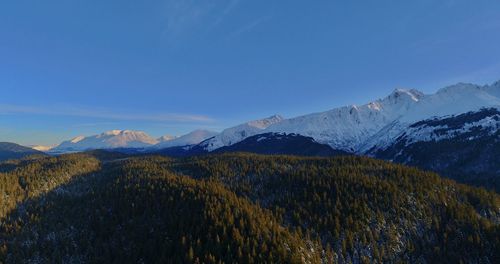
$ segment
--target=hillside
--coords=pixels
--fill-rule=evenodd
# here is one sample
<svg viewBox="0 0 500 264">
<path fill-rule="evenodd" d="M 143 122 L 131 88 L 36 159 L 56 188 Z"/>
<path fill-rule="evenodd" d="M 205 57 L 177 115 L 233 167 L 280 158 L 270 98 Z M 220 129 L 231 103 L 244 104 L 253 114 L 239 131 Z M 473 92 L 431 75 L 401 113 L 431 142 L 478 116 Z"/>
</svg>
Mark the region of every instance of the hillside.
<svg viewBox="0 0 500 264">
<path fill-rule="evenodd" d="M 290 156 L 268 156 L 244 154 L 227 154 L 175 159 L 153 156 L 131 157 L 103 152 L 93 152 L 23 162 L 0 174 L 0 204 L 4 209 L 0 216 L 0 260 L 8 263 L 37 262 L 126 262 L 162 263 L 169 262 L 206 263 L 261 262 L 276 263 L 334 263 L 439 262 L 494 263 L 500 258 L 500 196 L 492 192 L 459 184 L 429 172 L 368 158 L 342 156 L 333 158 L 301 158 Z"/>
<path fill-rule="evenodd" d="M 45 155 L 44 153 L 31 148 L 25 147 L 14 143 L 4 142 L 0 142 L 0 161 L 3 161 L 11 159 L 18 159 L 26 157 L 32 155 Z"/>
<path fill-rule="evenodd" d="M 423 260 L 432 263 L 471 261 L 492 262 L 499 259 L 500 239 L 500 197 L 494 193 L 454 183 L 435 174 L 376 160 L 358 157 L 316 158 L 277 157 L 250 155 L 228 155 L 195 157 L 174 164 L 174 169 L 181 173 L 204 179 L 220 181 L 236 193 L 272 210 L 290 226 L 321 240 L 324 246 L 333 250 L 336 260 L 358 262 L 369 259 L 378 262 L 419 262 Z"/>
<path fill-rule="evenodd" d="M 306 137 L 296 134 L 274 133 L 264 133 L 249 137 L 235 144 L 217 149 L 213 153 L 240 152 L 244 152 L 260 154 L 277 154 L 288 155 L 311 156 L 327 156 L 346 155 L 348 152 L 336 150 L 325 144 L 318 143 L 310 137 Z"/>
</svg>

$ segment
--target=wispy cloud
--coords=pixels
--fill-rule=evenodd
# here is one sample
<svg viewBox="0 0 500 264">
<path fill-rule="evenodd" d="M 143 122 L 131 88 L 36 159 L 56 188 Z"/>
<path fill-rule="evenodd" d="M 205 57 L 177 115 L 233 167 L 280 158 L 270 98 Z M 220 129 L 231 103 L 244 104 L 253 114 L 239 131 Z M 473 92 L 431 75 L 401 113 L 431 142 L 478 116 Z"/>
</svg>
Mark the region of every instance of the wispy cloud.
<svg viewBox="0 0 500 264">
<path fill-rule="evenodd" d="M 87 123 L 75 124 L 71 126 L 77 128 L 91 127 L 108 126 L 120 124 L 117 122 L 95 122 L 93 123 Z"/>
<path fill-rule="evenodd" d="M 215 21 L 210 28 L 213 28 L 219 25 L 231 12 L 240 2 L 240 0 L 231 0 L 222 10 L 222 12 L 216 17 Z"/>
<path fill-rule="evenodd" d="M 0 114 L 24 114 L 37 115 L 60 116 L 86 117 L 113 120 L 123 120 L 166 122 L 188 122 L 207 123 L 215 121 L 210 117 L 203 115 L 172 113 L 142 113 L 123 111 L 114 111 L 107 109 L 90 108 L 88 107 L 84 108 L 64 107 L 43 107 L 20 105 L 0 104 Z"/>
<path fill-rule="evenodd" d="M 197 25 L 202 19 L 214 6 L 208 2 L 203 1 L 185 0 L 181 1 L 177 0 L 168 0 L 166 3 L 165 17 L 166 19 L 166 26 L 164 32 L 167 36 L 175 37 L 184 32 L 191 29 Z"/>
<path fill-rule="evenodd" d="M 177 41 L 184 35 L 188 35 L 195 32 L 203 34 L 206 34 L 221 25 L 236 8 L 240 6 L 243 0 L 206 1 L 184 0 L 167 0 L 164 14 L 166 23 L 163 34 L 166 38 L 172 41 Z M 261 22 L 262 18 L 260 18 L 246 25 L 245 25 L 234 33 L 236 35 L 250 30 Z"/>
<path fill-rule="evenodd" d="M 204 125 L 194 124 L 188 124 L 181 127 L 183 128 L 192 130 L 195 129 L 204 129 L 216 131 L 221 131 L 226 128 L 228 127 L 220 124 L 208 124 Z M 175 129 L 177 129 L 180 127 L 174 124 L 157 123 L 152 125 L 163 128 Z"/>
<path fill-rule="evenodd" d="M 204 1 L 186 0 L 167 0 L 164 14 L 166 23 L 163 35 L 168 43 L 175 45 L 184 38 L 188 38 L 194 34 L 203 35 L 208 34 L 225 22 L 232 13 L 239 7 L 241 7 L 243 0 Z M 231 39 L 240 35 L 251 31 L 263 23 L 272 18 L 271 14 L 257 17 L 240 26 L 236 25 L 236 29 L 225 34 L 225 39 Z"/>
<path fill-rule="evenodd" d="M 247 32 L 249 32 L 251 31 L 259 25 L 268 20 L 271 19 L 271 16 L 262 16 L 264 17 L 260 17 L 246 24 L 229 34 L 228 38 L 232 38 Z"/>
</svg>

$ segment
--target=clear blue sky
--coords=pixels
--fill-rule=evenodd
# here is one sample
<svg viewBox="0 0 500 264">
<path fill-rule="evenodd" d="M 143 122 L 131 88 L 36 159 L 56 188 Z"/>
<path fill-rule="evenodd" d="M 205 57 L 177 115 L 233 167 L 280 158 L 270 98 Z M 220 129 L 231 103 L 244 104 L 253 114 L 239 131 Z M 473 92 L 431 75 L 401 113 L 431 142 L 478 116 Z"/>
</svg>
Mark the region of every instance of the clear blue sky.
<svg viewBox="0 0 500 264">
<path fill-rule="evenodd" d="M 156 136 L 164 134 L 181 134 L 197 128 L 217 130 L 249 120 L 278 113 L 286 117 L 326 110 L 346 104 L 361 104 L 389 93 L 395 88 L 415 88 L 430 93 L 443 86 L 462 81 L 483 84 L 500 79 L 500 2 L 479 0 L 359 1 L 278 1 L 232 0 L 223 1 L 193 0 L 134 1 L 128 0 L 103 1 L 77 0 L 17 0 L 0 2 L 0 141 L 9 141 L 25 144 L 52 144 L 82 134 L 92 134 L 112 129 L 139 129 Z"/>
</svg>

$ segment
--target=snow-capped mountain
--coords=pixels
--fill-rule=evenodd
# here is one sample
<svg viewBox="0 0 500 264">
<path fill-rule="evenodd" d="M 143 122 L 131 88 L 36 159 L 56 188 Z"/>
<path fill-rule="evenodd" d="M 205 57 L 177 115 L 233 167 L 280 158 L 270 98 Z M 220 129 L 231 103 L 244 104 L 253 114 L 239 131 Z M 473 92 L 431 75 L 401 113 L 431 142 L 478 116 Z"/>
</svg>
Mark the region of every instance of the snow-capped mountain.
<svg viewBox="0 0 500 264">
<path fill-rule="evenodd" d="M 195 130 L 185 135 L 167 140 L 164 140 L 153 146 L 153 148 L 158 149 L 181 146 L 194 145 L 213 137 L 217 135 L 219 133 L 215 132 L 206 130 Z"/>
<path fill-rule="evenodd" d="M 374 148 L 367 153 L 372 153 L 375 151 L 379 153 L 388 152 L 391 148 L 399 150 L 393 152 L 393 160 L 403 155 L 407 148 L 418 143 L 431 142 L 438 142 L 453 139 L 461 138 L 466 141 L 472 141 L 480 138 L 493 136 L 500 132 L 500 110 L 495 108 L 483 108 L 478 111 L 469 112 L 462 114 L 443 117 L 436 117 L 432 119 L 423 120 L 412 124 L 406 129 L 386 148 Z"/>
<path fill-rule="evenodd" d="M 361 106 L 353 105 L 339 108 L 324 112 L 306 115 L 284 120 L 267 128 L 264 132 L 278 132 L 293 133 L 311 137 L 320 143 L 328 144 L 336 149 L 351 151 L 355 151 L 370 137 L 395 120 L 403 116 L 416 104 L 424 97 L 424 94 L 416 90 L 409 90 L 397 89 L 387 97 Z"/>
<path fill-rule="evenodd" d="M 450 117 L 469 112 L 479 111 L 484 108 L 496 108 L 500 107 L 500 81 L 492 85 L 480 86 L 472 84 L 461 83 L 440 89 L 434 94 L 426 95 L 417 103 L 404 115 L 390 123 L 363 143 L 356 151 L 363 154 L 373 148 L 384 149 L 403 133 L 407 131 L 412 124 L 419 121 L 428 119 Z"/>
<path fill-rule="evenodd" d="M 415 89 L 396 89 L 388 96 L 360 106 L 354 105 L 342 107 L 323 112 L 286 119 L 278 115 L 245 123 L 224 130 L 220 133 L 202 130 L 198 130 L 180 137 L 164 136 L 158 139 L 153 139 L 143 132 L 114 130 L 102 134 L 89 137 L 80 136 L 62 143 L 51 151 L 80 151 L 89 149 L 108 148 L 145 148 L 154 146 L 154 149 L 200 144 L 201 148 L 210 152 L 222 147 L 232 145 L 254 135 L 265 133 L 278 133 L 297 134 L 312 138 L 319 143 L 328 145 L 335 149 L 362 154 L 374 149 L 383 149 L 388 146 L 412 124 L 421 120 L 425 120 L 435 117 L 443 117 L 455 115 L 490 107 L 500 107 L 500 81 L 492 85 L 480 86 L 472 84 L 461 83 L 441 89 L 434 94 L 426 95 Z"/>
<path fill-rule="evenodd" d="M 416 90 L 408 90 L 398 89 L 385 98 L 360 106 L 355 105 L 343 107 L 320 113 L 316 113 L 285 120 L 267 128 L 264 132 L 277 132 L 294 133 L 312 137 L 318 142 L 327 144 L 336 149 L 362 153 L 376 146 L 381 147 L 388 145 L 410 125 L 415 122 L 435 117 L 449 116 L 479 110 L 485 107 L 500 107 L 500 83 L 498 82 L 492 85 L 482 86 L 462 83 L 444 88 L 431 95 L 426 95 Z"/>
<path fill-rule="evenodd" d="M 172 140 L 178 138 L 177 136 L 168 135 L 164 135 L 157 139 L 158 143 L 158 144 L 164 142 Z"/>
<path fill-rule="evenodd" d="M 296 134 L 312 138 L 320 144 L 327 144 L 334 149 L 355 153 L 365 154 L 374 149 L 382 149 L 388 146 L 414 123 L 435 117 L 445 117 L 482 109 L 486 107 L 500 107 L 500 81 L 492 85 L 481 86 L 461 83 L 444 88 L 433 94 L 427 95 L 415 89 L 396 89 L 388 96 L 360 106 L 354 105 L 342 107 L 323 112 L 310 114 L 289 119 L 285 119 L 277 115 L 262 119 L 248 122 L 237 126 L 226 129 L 219 134 L 202 142 L 196 147 L 197 153 L 202 149 L 209 152 L 238 143 L 247 138 L 264 133 L 277 133 Z M 176 140 L 158 144 L 162 148 L 185 145 L 189 144 L 172 144 Z"/>
<path fill-rule="evenodd" d="M 488 175 L 496 179 L 500 172 L 498 157 L 500 153 L 500 82 L 483 86 L 461 83 L 440 89 L 436 93 L 427 95 L 415 89 L 396 89 L 388 96 L 363 105 L 353 105 L 287 119 L 277 115 L 228 128 L 219 133 L 202 130 L 197 130 L 181 137 L 164 136 L 155 140 L 143 132 L 115 130 L 89 137 L 80 136 L 62 143 L 50 151 L 55 153 L 101 149 L 123 148 L 140 153 L 150 152 L 173 156 L 186 156 L 204 154 L 211 152 L 240 151 L 274 154 L 279 153 L 310 155 L 318 155 L 323 152 L 324 144 L 328 145 L 333 153 L 351 153 L 371 156 L 417 166 L 437 171 L 461 181 L 459 176 L 452 176 L 454 171 L 470 172 L 475 177 L 491 183 L 497 181 L 482 177 Z M 497 186 L 500 191 L 500 177 Z M 472 182 L 469 178 L 463 182 Z"/>
<path fill-rule="evenodd" d="M 201 144 L 203 148 L 209 151 L 212 151 L 221 147 L 228 146 L 239 142 L 248 137 L 258 134 L 262 133 L 265 129 L 274 124 L 282 122 L 284 118 L 278 115 L 274 115 L 267 118 L 252 121 L 233 127 L 224 130 L 219 134 L 210 139 L 203 142 Z"/>
<path fill-rule="evenodd" d="M 220 133 L 202 130 L 197 130 L 180 137 L 164 136 L 158 139 L 153 139 L 143 132 L 114 130 L 102 134 L 89 137 L 80 136 L 62 143 L 51 151 L 80 151 L 89 149 L 110 148 L 147 148 L 158 149 L 199 144 L 198 148 L 210 152 L 223 147 L 235 144 L 249 137 L 264 133 L 277 133 L 296 134 L 312 138 L 320 144 L 329 144 L 333 149 L 363 154 L 386 148 L 392 144 L 405 131 L 411 132 L 410 126 L 418 121 L 430 119 L 436 117 L 447 117 L 487 108 L 500 108 L 500 81 L 494 84 L 482 86 L 461 83 L 441 89 L 434 94 L 426 95 L 415 89 L 396 89 L 388 96 L 360 106 L 354 105 L 342 107 L 323 112 L 286 119 L 278 115 L 245 123 L 224 130 Z"/>
<path fill-rule="evenodd" d="M 33 149 L 38 151 L 47 152 L 51 150 L 51 149 L 55 147 L 55 145 L 51 146 L 37 145 L 29 145 L 31 146 L 27 146 Z"/>
<path fill-rule="evenodd" d="M 90 137 L 80 136 L 76 137 L 71 140 L 63 142 L 59 145 L 51 150 L 53 152 L 67 152 L 82 151 L 94 149 L 102 149 L 125 148 L 142 148 L 154 145 L 159 142 L 142 131 L 120 130 L 111 130 L 98 135 L 88 136 Z"/>
</svg>

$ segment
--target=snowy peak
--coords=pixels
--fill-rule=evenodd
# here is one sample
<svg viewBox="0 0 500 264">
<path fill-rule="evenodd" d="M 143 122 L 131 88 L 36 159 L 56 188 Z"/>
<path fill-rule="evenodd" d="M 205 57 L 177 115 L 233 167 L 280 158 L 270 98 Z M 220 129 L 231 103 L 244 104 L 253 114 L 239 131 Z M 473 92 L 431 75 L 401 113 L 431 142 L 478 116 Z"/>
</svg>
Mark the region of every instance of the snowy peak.
<svg viewBox="0 0 500 264">
<path fill-rule="evenodd" d="M 166 135 L 162 136 L 156 140 L 159 142 L 159 143 L 169 141 L 174 139 L 178 137 L 170 135 L 169 135 Z"/>
<path fill-rule="evenodd" d="M 185 135 L 178 137 L 173 138 L 165 141 L 161 141 L 152 148 L 159 149 L 181 146 L 194 145 L 199 143 L 205 140 L 215 136 L 218 133 L 212 131 L 204 130 L 195 130 Z"/>
<path fill-rule="evenodd" d="M 498 81 L 493 84 L 486 87 L 485 88 L 485 89 L 489 94 L 494 96 L 498 98 L 500 98 L 500 81 Z"/>
<path fill-rule="evenodd" d="M 257 128 L 264 129 L 268 127 L 273 124 L 278 123 L 284 120 L 284 119 L 282 116 L 278 115 L 274 115 L 267 118 L 262 119 L 258 120 L 251 121 L 247 123 L 249 126 Z"/>
<path fill-rule="evenodd" d="M 458 83 L 458 84 L 446 87 L 439 90 L 434 94 L 424 96 L 403 115 L 392 122 L 378 132 L 368 140 L 364 144 L 358 151 L 362 153 L 367 151 L 372 148 L 384 149 L 400 136 L 403 132 L 421 134 L 413 129 L 409 128 L 410 124 L 424 120 L 436 118 L 443 118 L 455 116 L 466 113 L 480 111 L 485 108 L 500 108 L 500 86 L 496 83 L 492 85 L 480 86 L 467 83 Z"/>
<path fill-rule="evenodd" d="M 425 96 L 422 92 L 415 90 L 396 89 L 387 97 L 360 106 L 354 105 L 337 108 L 329 111 L 301 116 L 285 120 L 269 127 L 264 131 L 269 132 L 275 132 L 294 133 L 306 136 L 312 137 L 320 143 L 327 144 L 334 148 L 349 151 L 353 151 L 366 140 L 372 136 L 385 126 L 406 113 Z"/>
<path fill-rule="evenodd" d="M 124 130 L 126 131 L 118 130 L 110 130 L 105 132 L 100 135 L 101 137 L 108 136 L 115 136 L 120 134 L 123 133 L 127 132 L 127 133 L 132 131 Z"/>
<path fill-rule="evenodd" d="M 458 84 L 446 87 L 439 90 L 434 94 L 426 96 L 415 105 L 401 121 L 408 123 L 426 119 L 433 117 L 441 117 L 461 114 L 472 111 L 479 111 L 481 108 L 500 107 L 500 90 L 494 86 L 482 86 L 466 83 L 458 83 Z"/>
<path fill-rule="evenodd" d="M 500 107 L 500 81 L 492 85 L 483 86 L 461 83 L 441 89 L 435 94 L 427 95 L 415 89 L 396 89 L 388 96 L 361 106 L 354 105 L 337 108 L 329 111 L 291 118 L 268 127 L 264 132 L 277 132 L 294 133 L 311 137 L 321 143 L 327 144 L 334 148 L 348 151 L 361 152 L 376 145 L 385 144 L 392 141 L 396 135 L 405 129 L 412 123 L 434 117 L 441 117 L 460 114 L 472 111 L 477 111 L 483 108 Z"/>
<path fill-rule="evenodd" d="M 237 126 L 226 129 L 217 135 L 213 138 L 202 143 L 203 144 L 203 148 L 209 151 L 212 151 L 219 148 L 224 146 L 228 146 L 239 142 L 248 137 L 258 134 L 262 133 L 265 129 L 273 125 L 278 123 L 283 122 L 284 118 L 278 115 L 274 115 L 267 118 L 256 120 L 251 121 Z"/>
<path fill-rule="evenodd" d="M 439 89 L 436 94 L 447 94 L 454 95 L 459 94 L 468 93 L 481 90 L 481 86 L 469 83 L 456 83 L 458 84 L 448 86 L 443 88 Z"/>
<path fill-rule="evenodd" d="M 78 136 L 70 140 L 71 143 L 77 143 L 86 138 L 84 137 L 86 136 Z"/>
<path fill-rule="evenodd" d="M 370 109 L 370 110 L 387 112 L 391 116 L 397 116 L 398 113 L 401 114 L 406 111 L 415 104 L 422 100 L 425 96 L 425 94 L 415 89 L 395 89 L 392 93 L 383 99 L 379 99 L 364 106 Z"/>
<path fill-rule="evenodd" d="M 156 144 L 158 141 L 141 131 L 123 130 L 112 130 L 96 135 L 87 137 L 79 136 L 68 141 L 66 141 L 51 150 L 55 152 L 69 152 L 82 151 L 94 149 L 102 149 L 125 148 L 142 148 Z"/>
<path fill-rule="evenodd" d="M 54 146 L 50 146 L 38 145 L 30 145 L 29 147 L 35 150 L 43 152 L 47 152 L 51 150 L 51 149 L 55 147 Z"/>
<path fill-rule="evenodd" d="M 157 140 L 152 138 L 144 132 L 143 131 L 121 130 L 113 130 L 102 133 L 96 137 L 98 138 L 110 139 L 118 141 L 116 143 L 121 143 L 119 141 L 142 141 L 149 144 L 156 144 Z"/>
<path fill-rule="evenodd" d="M 410 90 L 404 89 L 395 89 L 390 95 L 386 97 L 383 101 L 388 102 L 395 104 L 407 102 L 409 101 L 416 102 L 420 101 L 424 96 L 425 95 L 421 92 L 415 89 L 408 89 Z"/>
</svg>

